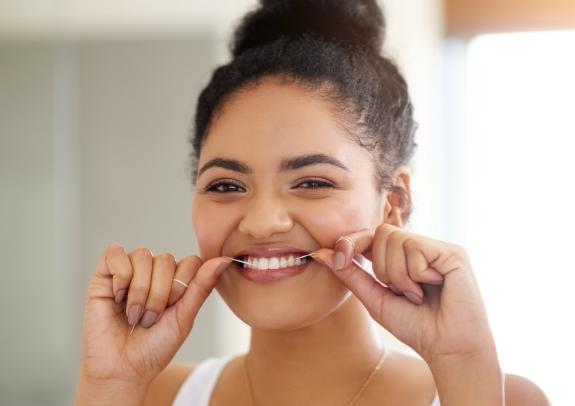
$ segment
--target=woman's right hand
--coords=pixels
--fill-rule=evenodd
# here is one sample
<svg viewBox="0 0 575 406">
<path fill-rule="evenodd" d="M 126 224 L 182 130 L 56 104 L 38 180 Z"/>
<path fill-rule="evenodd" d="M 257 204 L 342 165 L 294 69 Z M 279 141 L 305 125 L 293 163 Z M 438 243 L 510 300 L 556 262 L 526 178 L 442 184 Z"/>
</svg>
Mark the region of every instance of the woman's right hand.
<svg viewBox="0 0 575 406">
<path fill-rule="evenodd" d="M 155 377 L 167 366 L 190 332 L 199 309 L 215 286 L 220 275 L 231 262 L 229 258 L 221 257 L 213 258 L 204 262 L 197 256 L 186 256 L 177 263 L 172 255 L 168 253 L 155 256 L 146 248 L 138 248 L 127 255 L 122 245 L 110 245 L 100 259 L 88 286 L 84 316 L 83 339 L 83 350 L 80 385 L 92 382 L 96 385 L 121 384 L 125 386 L 146 388 Z M 184 282 L 188 287 L 176 282 L 174 278 Z"/>
</svg>

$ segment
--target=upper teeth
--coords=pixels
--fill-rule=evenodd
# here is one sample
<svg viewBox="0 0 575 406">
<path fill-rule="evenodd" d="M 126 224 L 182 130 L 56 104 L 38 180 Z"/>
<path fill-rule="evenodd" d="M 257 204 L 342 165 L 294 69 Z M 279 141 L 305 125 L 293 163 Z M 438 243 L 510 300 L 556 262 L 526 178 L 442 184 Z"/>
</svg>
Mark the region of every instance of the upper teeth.
<svg viewBox="0 0 575 406">
<path fill-rule="evenodd" d="M 245 257 L 244 260 L 248 264 L 244 264 L 244 267 L 262 270 L 272 270 L 285 268 L 294 266 L 298 266 L 306 262 L 309 258 L 297 258 L 292 255 L 284 257 L 273 257 L 269 258 L 257 257 Z"/>
</svg>

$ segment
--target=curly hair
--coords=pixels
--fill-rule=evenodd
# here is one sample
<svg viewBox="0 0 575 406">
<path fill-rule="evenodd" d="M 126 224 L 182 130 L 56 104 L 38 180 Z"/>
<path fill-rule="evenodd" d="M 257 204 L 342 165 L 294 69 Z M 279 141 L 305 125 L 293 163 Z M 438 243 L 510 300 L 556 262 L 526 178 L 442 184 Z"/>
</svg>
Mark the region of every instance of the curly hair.
<svg viewBox="0 0 575 406">
<path fill-rule="evenodd" d="M 191 137 L 192 181 L 196 185 L 199 154 L 210 128 L 225 104 L 231 97 L 268 79 L 295 84 L 309 90 L 329 103 L 334 115 L 352 139 L 370 152 L 376 169 L 376 184 L 378 188 L 398 193 L 407 207 L 405 217 L 409 217 L 411 210 L 410 194 L 393 184 L 393 172 L 400 166 L 409 164 L 417 146 L 414 138 L 417 126 L 413 118 L 413 109 L 406 82 L 393 61 L 381 54 L 385 36 L 385 20 L 381 9 L 375 0 L 261 0 L 257 8 L 244 16 L 235 31 L 229 46 L 232 57 L 230 62 L 215 69 L 209 82 L 200 94 L 196 108 L 195 127 Z"/>
</svg>

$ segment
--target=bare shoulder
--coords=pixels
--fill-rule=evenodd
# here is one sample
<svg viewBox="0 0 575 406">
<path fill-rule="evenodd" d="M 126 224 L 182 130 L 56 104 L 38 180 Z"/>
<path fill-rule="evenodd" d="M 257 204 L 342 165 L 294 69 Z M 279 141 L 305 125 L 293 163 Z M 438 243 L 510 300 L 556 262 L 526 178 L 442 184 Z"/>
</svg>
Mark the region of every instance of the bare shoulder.
<svg viewBox="0 0 575 406">
<path fill-rule="evenodd" d="M 197 364 L 187 363 L 185 364 L 170 364 L 153 380 L 145 399 L 144 406 L 161 405 L 168 405 L 173 403 L 177 393 L 187 376 L 192 373 Z"/>
<path fill-rule="evenodd" d="M 381 388 L 379 403 L 384 401 L 396 404 L 421 405 L 430 405 L 436 393 L 435 383 L 430 369 L 424 360 L 414 355 L 398 350 L 392 350 L 389 354 L 382 372 L 382 382 L 377 386 Z"/>
<path fill-rule="evenodd" d="M 541 388 L 533 382 L 526 378 L 519 375 L 511 374 L 505 374 L 505 404 L 509 406 L 546 406 L 551 405 L 549 400 Z"/>
</svg>

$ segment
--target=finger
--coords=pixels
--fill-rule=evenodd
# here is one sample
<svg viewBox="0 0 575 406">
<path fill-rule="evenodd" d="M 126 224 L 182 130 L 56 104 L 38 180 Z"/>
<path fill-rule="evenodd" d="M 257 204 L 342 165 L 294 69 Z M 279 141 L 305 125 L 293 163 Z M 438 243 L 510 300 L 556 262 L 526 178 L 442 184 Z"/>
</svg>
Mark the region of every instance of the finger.
<svg viewBox="0 0 575 406">
<path fill-rule="evenodd" d="M 372 255 L 372 266 L 376 277 L 390 287 L 394 293 L 399 294 L 403 294 L 397 287 L 393 286 L 390 276 L 387 269 L 388 241 L 391 235 L 395 233 L 403 233 L 402 229 L 386 223 L 379 226 L 375 229 L 371 251 Z"/>
<path fill-rule="evenodd" d="M 226 270 L 232 261 L 231 258 L 223 257 L 217 257 L 204 262 L 195 274 L 181 299 L 174 305 L 174 309 L 182 339 L 186 337 L 191 329 L 198 312 L 201 307 L 217 283 L 221 274 Z"/>
<path fill-rule="evenodd" d="M 363 304 L 373 318 L 377 321 L 381 321 L 383 311 L 389 301 L 400 299 L 394 293 L 380 283 L 377 279 L 361 268 L 352 262 L 351 266 L 336 271 L 334 261 L 329 249 L 320 249 L 314 253 L 313 258 L 327 267 L 334 270 L 334 274 Z"/>
<path fill-rule="evenodd" d="M 334 246 L 335 255 L 334 256 L 334 261 L 335 271 L 350 266 L 353 257 L 359 254 L 366 256 L 366 258 L 371 259 L 371 253 L 369 249 L 371 247 L 374 233 L 374 231 L 370 229 L 365 229 L 339 237 Z"/>
<path fill-rule="evenodd" d="M 386 269 L 393 286 L 398 289 L 410 300 L 416 304 L 423 304 L 423 291 L 419 285 L 412 281 L 407 270 L 407 262 L 404 249 L 403 248 L 403 242 L 407 238 L 405 234 L 397 232 L 390 235 L 387 241 Z"/>
<path fill-rule="evenodd" d="M 186 256 L 179 261 L 177 268 L 172 281 L 171 290 L 168 302 L 168 305 L 171 306 L 182 297 L 186 289 L 196 272 L 203 263 L 202 258 L 195 256 Z"/>
<path fill-rule="evenodd" d="M 151 251 L 146 248 L 138 248 L 130 253 L 128 256 L 132 265 L 133 271 L 133 276 L 129 287 L 126 311 L 128 322 L 131 326 L 135 326 L 139 321 L 142 315 L 149 291 L 151 282 L 153 259 Z"/>
<path fill-rule="evenodd" d="M 409 237 L 404 241 L 403 246 L 406 253 L 408 273 L 411 279 L 416 282 L 431 284 L 441 284 L 443 281 L 443 276 L 429 266 L 428 262 L 420 248 L 420 245 L 424 242 L 419 242 L 417 238 L 413 237 Z"/>
<path fill-rule="evenodd" d="M 153 258 L 153 262 L 151 284 L 145 305 L 143 315 L 141 321 L 141 326 L 147 328 L 154 324 L 157 319 L 159 314 L 163 311 L 167 304 L 171 289 L 173 276 L 176 269 L 176 261 L 172 254 L 168 253 L 164 253 Z"/>
<path fill-rule="evenodd" d="M 105 253 L 105 269 L 101 268 L 103 272 L 108 271 L 112 276 L 112 289 L 116 303 L 122 302 L 125 298 L 133 276 L 133 269 L 130 261 L 122 245 L 116 244 L 112 244 L 107 249 Z"/>
</svg>

